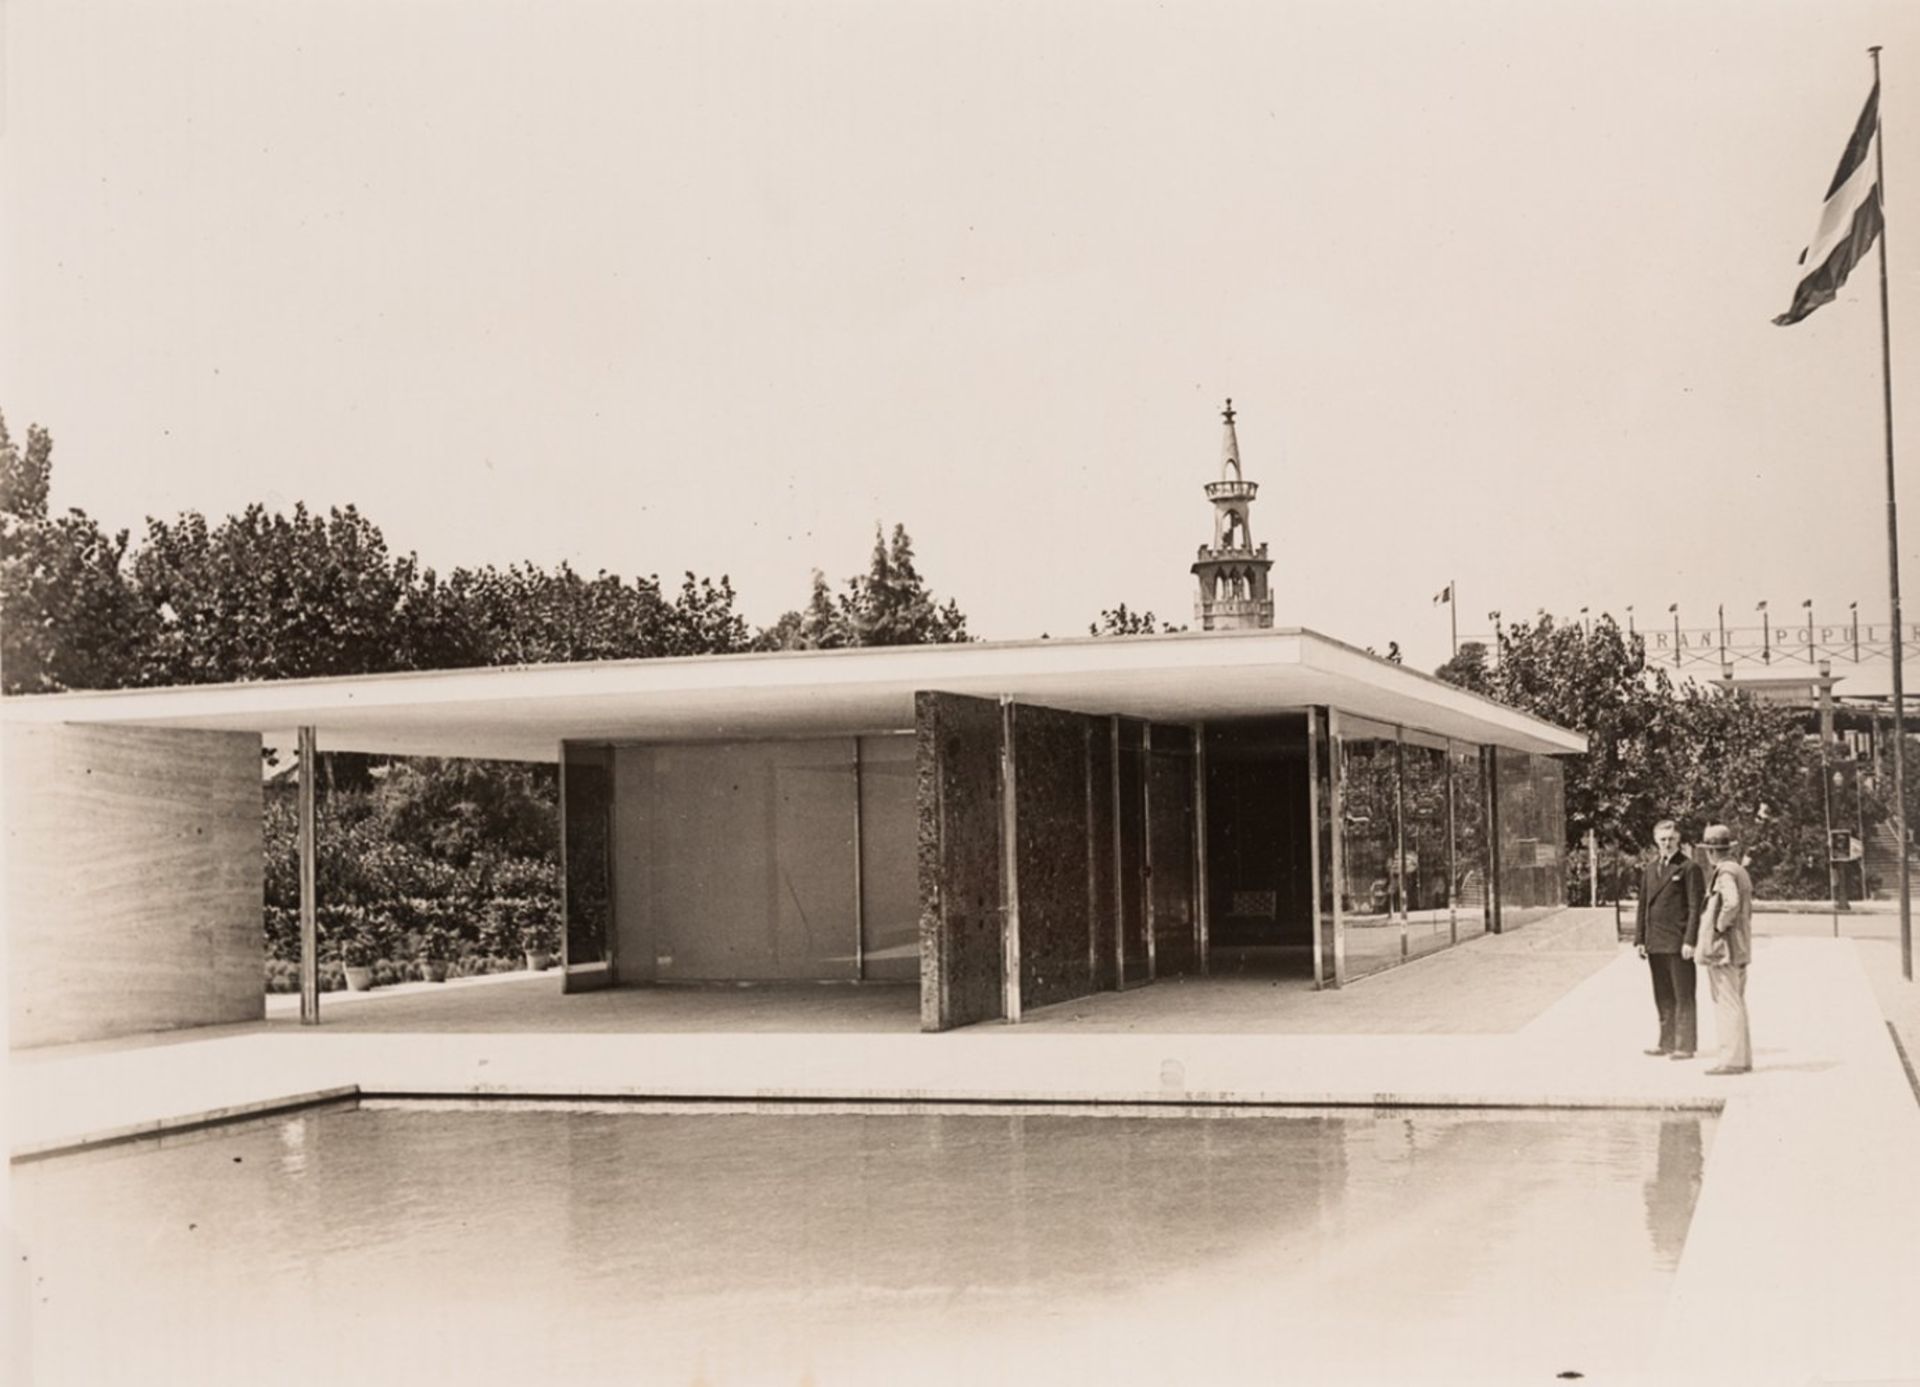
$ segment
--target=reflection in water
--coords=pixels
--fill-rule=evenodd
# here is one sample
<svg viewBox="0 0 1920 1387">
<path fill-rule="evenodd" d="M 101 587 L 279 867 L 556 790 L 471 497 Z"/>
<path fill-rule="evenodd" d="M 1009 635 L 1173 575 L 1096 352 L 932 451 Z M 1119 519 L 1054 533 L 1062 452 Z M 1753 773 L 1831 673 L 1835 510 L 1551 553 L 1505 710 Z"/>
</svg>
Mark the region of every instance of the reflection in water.
<svg viewBox="0 0 1920 1387">
<path fill-rule="evenodd" d="M 1661 1269 L 1676 1270 L 1702 1179 L 1704 1160 L 1703 1125 L 1696 1117 L 1668 1116 L 1659 1122 L 1657 1166 L 1643 1185 L 1647 1227 Z"/>
<path fill-rule="evenodd" d="M 1272 1380 L 1286 1368 L 1315 1379 L 1412 1377 L 1473 1362 L 1490 1374 L 1633 1368 L 1638 1344 L 1617 1326 L 1657 1310 L 1675 1265 L 1700 1179 L 1704 1118 L 1633 1115 L 1338 1111 L 1150 1117 L 1067 1115 L 660 1115 L 550 1112 L 326 1112 L 168 1146 L 21 1167 L 15 1199 L 32 1268 L 35 1381 L 99 1383 L 173 1377 L 198 1382 L 816 1382 L 927 1382 L 1056 1376 L 1087 1381 Z"/>
</svg>

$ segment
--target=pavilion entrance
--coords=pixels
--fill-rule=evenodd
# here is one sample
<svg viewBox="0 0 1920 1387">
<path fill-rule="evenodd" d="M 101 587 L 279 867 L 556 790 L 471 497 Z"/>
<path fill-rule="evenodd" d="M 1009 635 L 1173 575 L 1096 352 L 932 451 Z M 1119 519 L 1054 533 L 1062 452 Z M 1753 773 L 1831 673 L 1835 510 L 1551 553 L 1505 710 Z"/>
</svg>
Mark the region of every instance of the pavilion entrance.
<svg viewBox="0 0 1920 1387">
<path fill-rule="evenodd" d="M 1206 839 L 1203 862 L 1209 974 L 1314 980 L 1314 926 L 1312 813 L 1307 712 L 1262 718 L 1208 723 L 1204 735 Z"/>
</svg>

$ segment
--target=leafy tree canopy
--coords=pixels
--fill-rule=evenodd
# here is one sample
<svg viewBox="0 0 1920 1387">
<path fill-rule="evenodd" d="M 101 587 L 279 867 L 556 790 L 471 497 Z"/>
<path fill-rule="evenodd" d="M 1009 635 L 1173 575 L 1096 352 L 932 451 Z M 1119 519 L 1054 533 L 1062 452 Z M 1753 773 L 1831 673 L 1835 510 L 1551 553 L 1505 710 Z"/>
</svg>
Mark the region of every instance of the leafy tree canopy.
<svg viewBox="0 0 1920 1387">
<path fill-rule="evenodd" d="M 834 594 L 820 570 L 814 570 L 807 608 L 788 612 L 760 633 L 754 645 L 762 649 L 824 649 L 865 646 L 953 643 L 969 641 L 965 617 L 953 599 L 940 603 L 916 568 L 911 539 L 904 525 L 895 524 L 890 541 L 878 525 L 867 572 L 848 578 L 844 593 Z"/>
<path fill-rule="evenodd" d="M 1795 711 L 1716 688 L 1673 683 L 1664 669 L 1647 664 L 1643 640 L 1604 616 L 1590 626 L 1557 624 L 1550 616 L 1504 629 L 1496 662 L 1479 643 L 1470 643 L 1436 672 L 1440 677 L 1585 734 L 1590 748 L 1584 756 L 1565 758 L 1567 829 L 1570 846 L 1593 830 L 1604 853 L 1622 857 L 1643 852 L 1656 821 L 1674 817 L 1692 842 L 1710 821 L 1729 824 L 1740 838 L 1764 888 L 1825 894 L 1824 814 L 1817 739 L 1810 739 Z"/>
<path fill-rule="evenodd" d="M 157 617 L 159 629 L 143 660 L 143 682 L 174 684 L 387 672 L 443 662 L 456 665 L 475 662 L 443 600 L 436 577 L 411 555 L 392 556 L 378 527 L 350 506 L 317 516 L 298 504 L 291 515 L 272 513 L 257 504 L 215 525 L 191 511 L 170 522 L 149 519 L 146 539 L 131 560 L 132 580 Z"/>
<path fill-rule="evenodd" d="M 1102 609 L 1099 620 L 1088 627 L 1089 634 L 1098 637 L 1161 634 L 1185 631 L 1187 627 L 1159 619 L 1151 610 L 1140 612 L 1132 611 L 1124 602 L 1111 609 Z"/>
<path fill-rule="evenodd" d="M 129 583 L 123 567 L 129 538 L 125 530 L 111 536 L 80 509 L 55 516 L 49 510 L 52 437 L 38 425 L 30 427 L 24 449 L 17 446 L 0 416 L 0 664 L 6 693 L 36 693 L 75 687 L 117 687 L 138 679 L 139 654 L 153 635 L 151 613 Z"/>
<path fill-rule="evenodd" d="M 216 523 L 191 510 L 170 521 L 149 519 L 143 541 L 131 549 L 127 532 L 109 536 L 83 512 L 49 513 L 52 437 L 36 425 L 18 447 L 0 418 L 0 662 L 6 693 L 389 672 L 397 670 L 716 653 L 747 649 L 750 636 L 729 581 L 686 575 L 677 593 L 666 595 L 657 578 L 581 577 L 564 563 L 551 572 L 528 564 L 457 571 L 444 581 L 411 553 L 393 554 L 378 526 L 350 506 L 316 514 L 299 504 L 287 515 L 256 505 Z"/>
</svg>

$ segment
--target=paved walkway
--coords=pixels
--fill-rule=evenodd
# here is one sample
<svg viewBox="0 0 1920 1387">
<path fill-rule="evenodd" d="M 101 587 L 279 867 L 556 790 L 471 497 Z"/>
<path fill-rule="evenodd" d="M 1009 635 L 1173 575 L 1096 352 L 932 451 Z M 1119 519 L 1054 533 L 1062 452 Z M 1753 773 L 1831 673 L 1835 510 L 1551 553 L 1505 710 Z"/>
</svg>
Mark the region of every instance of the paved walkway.
<svg viewBox="0 0 1920 1387">
<path fill-rule="evenodd" d="M 1912 1310 L 1920 1283 L 1920 1113 L 1874 997 L 1879 957 L 1877 943 L 1788 932 L 1759 940 L 1752 984 L 1757 1071 L 1740 1078 L 1707 1078 L 1705 1059 L 1681 1065 L 1640 1055 L 1652 1025 L 1645 966 L 1610 938 L 1612 912 L 1575 912 L 1508 937 L 1480 940 L 1333 993 L 1230 983 L 1153 989 L 1046 1009 L 1021 1027 L 981 1026 L 935 1036 L 910 1032 L 912 990 L 851 989 L 875 1012 L 850 1030 L 805 1026 L 781 995 L 728 989 L 706 995 L 708 1023 L 745 1009 L 793 1023 L 781 1030 L 692 1028 L 704 990 L 558 997 L 549 978 L 337 1006 L 320 1029 L 270 1022 L 148 1043 L 29 1052 L 13 1056 L 11 1149 L 18 1155 L 326 1095 L 553 1096 L 665 1099 L 1492 1105 L 1723 1108 L 1657 1356 L 1679 1382 L 1885 1381 L 1920 1377 L 1920 1337 Z M 657 1026 L 641 1030 L 634 998 L 668 1001 Z M 485 993 L 491 1017 L 480 1029 L 465 1010 Z M 803 989 L 806 1005 L 830 1006 L 835 989 Z M 407 1020 L 411 1008 L 447 1005 L 438 1020 Z M 1714 1043 L 1703 981 L 1703 1044 Z"/>
</svg>

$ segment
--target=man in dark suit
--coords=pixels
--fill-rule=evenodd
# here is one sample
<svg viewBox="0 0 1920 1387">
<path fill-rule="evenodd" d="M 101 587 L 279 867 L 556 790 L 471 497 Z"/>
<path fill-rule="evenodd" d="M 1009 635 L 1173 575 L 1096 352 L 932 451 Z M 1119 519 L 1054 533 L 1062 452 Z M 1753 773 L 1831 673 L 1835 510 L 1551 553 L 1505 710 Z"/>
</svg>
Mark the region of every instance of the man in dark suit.
<svg viewBox="0 0 1920 1387">
<path fill-rule="evenodd" d="M 1644 868 L 1637 905 L 1635 927 L 1635 951 L 1649 962 L 1660 1029 L 1658 1045 L 1645 1053 L 1680 1060 L 1692 1058 L 1697 1045 L 1696 966 L 1692 959 L 1705 897 L 1705 873 L 1682 849 L 1676 823 L 1665 819 L 1654 827 L 1655 858 Z"/>
</svg>

